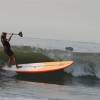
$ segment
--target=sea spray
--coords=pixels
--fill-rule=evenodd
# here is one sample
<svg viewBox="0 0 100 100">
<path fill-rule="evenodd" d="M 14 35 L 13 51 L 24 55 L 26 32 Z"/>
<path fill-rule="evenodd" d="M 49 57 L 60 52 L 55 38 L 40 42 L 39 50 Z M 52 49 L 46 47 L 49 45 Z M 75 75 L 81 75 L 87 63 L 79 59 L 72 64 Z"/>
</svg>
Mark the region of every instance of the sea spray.
<svg viewBox="0 0 100 100">
<path fill-rule="evenodd" d="M 74 76 L 87 76 L 87 75 L 91 76 L 95 76 L 99 78 L 100 78 L 100 61 L 99 63 L 100 59 L 100 54 L 98 53 L 74 53 L 74 60 L 75 64 L 74 62 L 73 66 L 66 70 L 66 72 L 70 73 Z"/>
</svg>

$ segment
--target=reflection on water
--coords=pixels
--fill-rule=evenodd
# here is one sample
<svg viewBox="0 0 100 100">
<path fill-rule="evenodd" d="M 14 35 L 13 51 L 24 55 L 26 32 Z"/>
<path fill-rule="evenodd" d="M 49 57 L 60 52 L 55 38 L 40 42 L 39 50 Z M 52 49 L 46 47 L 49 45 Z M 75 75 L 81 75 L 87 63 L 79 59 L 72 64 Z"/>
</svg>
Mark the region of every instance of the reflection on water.
<svg viewBox="0 0 100 100">
<path fill-rule="evenodd" d="M 9 72 L 5 71 L 1 71 L 0 74 L 0 87 L 4 86 L 2 85 L 4 84 L 8 81 L 12 81 L 10 82 L 20 80 L 24 81 L 33 82 L 47 83 L 51 84 L 66 85 L 66 86 L 73 85 L 81 85 L 90 87 L 97 86 L 99 87 L 100 85 L 100 79 L 99 79 L 94 76 L 88 76 L 74 77 L 70 74 L 68 74 L 65 72 L 47 73 L 49 74 L 40 74 L 26 75 L 22 75 L 14 73 L 7 71 Z"/>
<path fill-rule="evenodd" d="M 22 80 L 26 81 L 24 80 L 29 81 L 31 81 L 44 83 L 57 84 L 63 85 L 64 83 L 64 78 L 65 78 L 67 73 L 63 72 L 60 72 L 56 73 L 50 73 L 46 74 L 48 73 L 44 74 L 35 74 L 31 75 L 33 74 L 29 75 L 18 75 L 14 76 L 16 77 L 16 79 Z"/>
<path fill-rule="evenodd" d="M 15 78 L 19 80 L 21 80 L 35 82 L 47 83 L 52 84 L 67 85 L 67 86 L 70 85 L 80 85 L 92 87 L 91 86 L 93 87 L 94 86 L 100 86 L 100 79 L 99 79 L 94 76 L 89 76 L 75 77 L 71 76 L 73 75 L 68 74 L 65 72 L 60 72 L 58 73 L 46 74 L 32 75 L 16 75 Z"/>
</svg>

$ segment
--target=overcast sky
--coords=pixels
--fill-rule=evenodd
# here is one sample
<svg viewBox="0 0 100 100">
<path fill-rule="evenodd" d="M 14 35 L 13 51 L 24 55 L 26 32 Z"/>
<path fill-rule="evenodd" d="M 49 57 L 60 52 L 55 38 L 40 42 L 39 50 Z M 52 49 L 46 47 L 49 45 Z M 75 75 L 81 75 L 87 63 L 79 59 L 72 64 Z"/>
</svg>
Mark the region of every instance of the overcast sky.
<svg viewBox="0 0 100 100">
<path fill-rule="evenodd" d="M 99 42 L 100 44 L 100 0 L 0 0 L 0 32 L 4 31 L 9 32 L 16 32 L 23 31 L 23 33 L 25 36 L 26 37 L 43 38 L 55 39 L 66 40 L 76 41 L 95 42 Z"/>
</svg>

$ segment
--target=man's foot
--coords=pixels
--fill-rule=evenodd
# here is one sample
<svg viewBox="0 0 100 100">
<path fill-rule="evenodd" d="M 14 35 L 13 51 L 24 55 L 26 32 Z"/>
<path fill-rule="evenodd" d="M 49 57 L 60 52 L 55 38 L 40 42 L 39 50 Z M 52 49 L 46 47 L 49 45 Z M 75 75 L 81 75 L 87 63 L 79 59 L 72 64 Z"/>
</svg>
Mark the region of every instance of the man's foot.
<svg viewBox="0 0 100 100">
<path fill-rule="evenodd" d="M 16 66 L 16 68 L 21 68 L 23 66 Z"/>
</svg>

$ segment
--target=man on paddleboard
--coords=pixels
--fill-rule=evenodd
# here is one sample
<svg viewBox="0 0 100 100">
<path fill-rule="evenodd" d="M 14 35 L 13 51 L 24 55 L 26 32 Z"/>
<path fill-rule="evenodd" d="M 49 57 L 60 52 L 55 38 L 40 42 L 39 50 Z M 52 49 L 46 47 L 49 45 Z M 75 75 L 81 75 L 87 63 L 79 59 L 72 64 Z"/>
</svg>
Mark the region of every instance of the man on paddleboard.
<svg viewBox="0 0 100 100">
<path fill-rule="evenodd" d="M 9 57 L 8 64 L 9 68 L 11 64 L 15 64 L 17 69 L 18 68 L 20 67 L 17 65 L 16 58 L 14 54 L 14 53 L 11 48 L 10 43 L 9 43 L 13 35 L 13 32 L 11 35 L 7 40 L 7 33 L 6 32 L 2 32 L 1 37 L 1 41 L 3 45 L 5 54 L 7 54 L 7 56 Z"/>
</svg>

